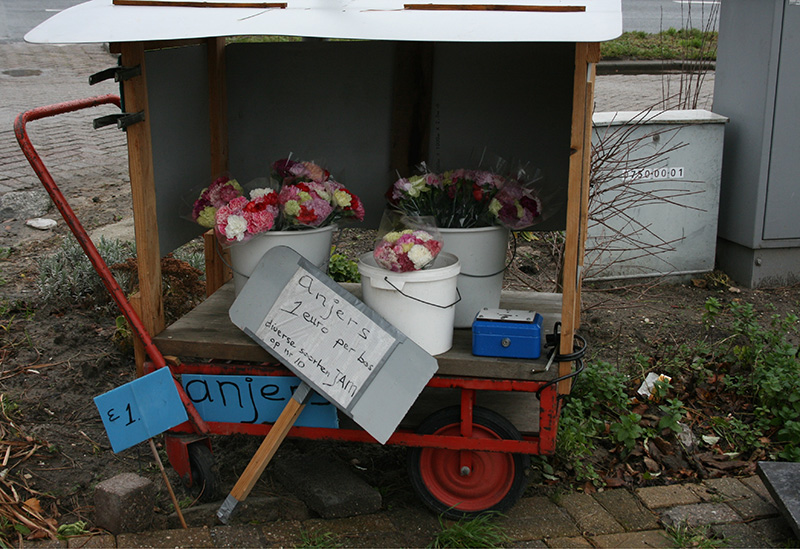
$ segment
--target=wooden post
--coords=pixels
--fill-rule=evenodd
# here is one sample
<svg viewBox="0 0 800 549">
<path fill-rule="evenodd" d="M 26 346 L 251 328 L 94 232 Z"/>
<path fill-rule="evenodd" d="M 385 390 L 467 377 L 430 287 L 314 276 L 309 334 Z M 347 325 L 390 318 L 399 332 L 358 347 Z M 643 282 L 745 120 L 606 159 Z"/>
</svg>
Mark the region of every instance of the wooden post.
<svg viewBox="0 0 800 549">
<path fill-rule="evenodd" d="M 586 101 L 586 112 L 584 130 L 584 148 L 586 152 L 584 156 L 582 180 L 583 178 L 581 225 L 581 235 L 578 254 L 580 273 L 581 278 L 584 264 L 586 237 L 588 230 L 588 214 L 592 157 L 592 151 L 591 147 L 593 127 L 594 89 L 596 74 L 596 64 L 600 59 L 600 43 L 588 43 L 587 59 L 588 65 Z M 577 302 L 580 308 L 581 298 L 581 286 L 580 281 L 577 287 Z M 575 330 L 579 329 L 581 324 L 579 308 L 575 326 Z"/>
<path fill-rule="evenodd" d="M 206 296 L 210 296 L 229 280 L 232 276 L 231 270 L 225 263 L 230 264 L 230 253 L 229 249 L 222 249 L 213 230 L 210 230 L 203 234 L 204 244 L 204 254 L 206 270 Z"/>
<path fill-rule="evenodd" d="M 576 42 L 573 96 L 573 103 L 570 148 L 571 152 L 569 171 L 565 248 L 563 262 L 563 296 L 561 329 L 560 354 L 568 354 L 573 352 L 574 333 L 579 325 L 580 308 L 581 258 L 585 236 L 585 218 L 587 214 L 588 180 L 588 164 L 590 160 L 590 143 L 587 139 L 587 125 L 591 124 L 592 103 L 591 84 L 592 77 L 589 67 L 589 44 Z M 570 362 L 561 362 L 559 366 L 559 376 L 568 375 L 574 365 Z M 564 380 L 558 384 L 558 393 L 567 395 L 571 386 L 570 380 Z"/>
<path fill-rule="evenodd" d="M 140 42 L 121 43 L 122 65 L 128 67 L 141 66 L 141 75 L 123 81 L 124 107 L 127 113 L 144 112 L 144 121 L 131 125 L 126 129 L 128 146 L 129 168 L 133 207 L 140 294 L 140 317 L 145 328 L 152 337 L 164 330 L 161 268 L 157 218 L 156 213 L 156 197 L 153 167 L 151 133 L 149 115 L 144 47 Z M 137 371 L 141 371 L 143 357 L 137 357 Z"/>
<path fill-rule="evenodd" d="M 221 37 L 207 39 L 208 92 L 209 96 L 209 120 L 210 140 L 211 178 L 215 178 L 228 171 L 227 106 L 225 52 L 225 39 Z M 206 295 L 211 295 L 233 276 L 231 272 L 220 259 L 215 248 L 216 244 L 213 240 L 214 236 L 211 233 L 211 239 L 204 237 L 205 248 L 206 270 Z"/>
</svg>

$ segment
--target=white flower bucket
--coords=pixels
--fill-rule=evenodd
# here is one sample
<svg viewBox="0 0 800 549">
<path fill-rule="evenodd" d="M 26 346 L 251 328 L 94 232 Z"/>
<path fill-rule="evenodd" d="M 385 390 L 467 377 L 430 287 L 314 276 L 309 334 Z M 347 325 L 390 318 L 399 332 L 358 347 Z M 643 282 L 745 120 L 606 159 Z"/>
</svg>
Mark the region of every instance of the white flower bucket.
<svg viewBox="0 0 800 549">
<path fill-rule="evenodd" d="M 370 252 L 359 257 L 358 268 L 361 278 L 363 301 L 432 356 L 444 353 L 452 347 L 455 306 L 459 299 L 457 284 L 460 263 L 457 257 L 448 253 L 440 253 L 430 268 L 418 271 L 398 273 L 379 267 Z"/>
<path fill-rule="evenodd" d="M 461 264 L 461 273 L 458 278 L 458 287 L 463 299 L 455 307 L 454 328 L 469 328 L 480 310 L 484 308 L 499 308 L 506 262 L 506 254 L 508 246 L 509 229 L 499 226 L 484 227 L 463 229 L 449 228 L 439 228 L 443 243 L 443 251 L 457 256 Z"/>
<path fill-rule="evenodd" d="M 283 231 L 271 231 L 260 234 L 244 242 L 235 244 L 230 247 L 231 266 L 234 276 L 235 295 L 238 295 L 260 260 L 267 251 L 277 246 L 286 246 L 294 250 L 316 266 L 326 272 L 330 254 L 333 234 L 335 226 L 328 226 L 320 228 L 305 230 Z"/>
</svg>

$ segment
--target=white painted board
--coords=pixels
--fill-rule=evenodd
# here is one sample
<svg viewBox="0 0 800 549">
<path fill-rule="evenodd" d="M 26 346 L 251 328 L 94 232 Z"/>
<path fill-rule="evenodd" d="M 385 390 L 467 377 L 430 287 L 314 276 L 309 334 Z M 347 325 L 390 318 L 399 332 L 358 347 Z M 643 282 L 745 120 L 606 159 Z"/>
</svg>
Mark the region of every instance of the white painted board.
<svg viewBox="0 0 800 549">
<path fill-rule="evenodd" d="M 381 443 L 385 443 L 438 368 L 436 360 L 367 306 L 290 248 L 278 247 L 267 252 L 234 302 L 229 313 L 232 322 L 246 333 L 301 379 L 357 423 Z"/>
<path fill-rule="evenodd" d="M 387 40 L 482 42 L 594 42 L 614 39 L 622 33 L 621 0 L 501 0 L 483 3 L 439 0 L 438 5 L 506 6 L 500 10 L 446 9 L 442 10 L 406 9 L 407 2 L 396 0 L 288 0 L 286 8 L 280 8 L 137 6 L 113 5 L 112 0 L 92 0 L 58 13 L 28 33 L 24 40 L 37 43 L 90 43 L 165 40 L 244 35 L 280 35 L 327 38 Z M 531 6 L 569 11 L 515 11 Z"/>
</svg>

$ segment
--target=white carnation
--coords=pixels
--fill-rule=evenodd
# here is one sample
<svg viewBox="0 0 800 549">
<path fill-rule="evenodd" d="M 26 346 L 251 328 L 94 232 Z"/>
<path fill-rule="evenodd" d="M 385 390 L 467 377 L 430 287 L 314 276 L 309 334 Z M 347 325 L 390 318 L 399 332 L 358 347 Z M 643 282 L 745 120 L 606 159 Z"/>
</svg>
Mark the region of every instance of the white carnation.
<svg viewBox="0 0 800 549">
<path fill-rule="evenodd" d="M 238 241 L 242 241 L 244 237 L 244 234 L 247 228 L 247 222 L 244 217 L 237 215 L 229 215 L 225 231 L 226 236 L 229 241 L 235 240 Z"/>
<path fill-rule="evenodd" d="M 429 250 L 429 249 L 422 245 L 415 245 L 408 251 L 408 258 L 413 262 L 415 269 L 420 270 L 433 260 L 433 256 Z"/>
</svg>

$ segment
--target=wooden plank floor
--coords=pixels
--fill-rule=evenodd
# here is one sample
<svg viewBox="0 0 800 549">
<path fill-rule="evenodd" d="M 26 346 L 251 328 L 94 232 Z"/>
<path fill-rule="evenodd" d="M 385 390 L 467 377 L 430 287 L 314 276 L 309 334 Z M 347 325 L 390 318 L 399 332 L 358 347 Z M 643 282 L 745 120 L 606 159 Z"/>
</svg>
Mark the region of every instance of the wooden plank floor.
<svg viewBox="0 0 800 549">
<path fill-rule="evenodd" d="M 271 355 L 235 326 L 229 319 L 228 311 L 234 299 L 233 283 L 228 283 L 193 310 L 153 338 L 162 354 L 179 356 L 184 359 L 211 359 L 254 362 L 265 362 L 274 361 Z M 454 344 L 452 349 L 436 357 L 439 364 L 439 374 L 443 375 L 522 380 L 540 380 L 553 378 L 555 367 L 545 372 L 546 355 L 536 360 L 472 356 L 471 329 L 459 329 L 454 331 Z M 501 308 L 532 310 L 540 313 L 544 318 L 542 337 L 552 332 L 554 323 L 560 319 L 561 307 L 561 294 L 522 292 L 503 292 Z M 359 284 L 342 284 L 359 298 L 361 291 Z"/>
</svg>

